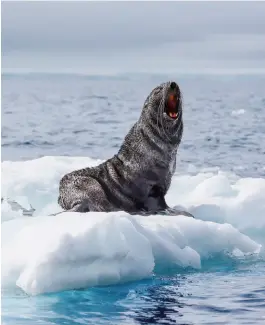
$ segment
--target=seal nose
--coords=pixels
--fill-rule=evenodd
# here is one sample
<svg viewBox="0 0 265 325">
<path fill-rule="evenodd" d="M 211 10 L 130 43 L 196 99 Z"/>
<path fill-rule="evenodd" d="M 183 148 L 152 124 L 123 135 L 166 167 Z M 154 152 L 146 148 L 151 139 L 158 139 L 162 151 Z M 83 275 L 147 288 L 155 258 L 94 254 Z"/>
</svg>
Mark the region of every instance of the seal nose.
<svg viewBox="0 0 265 325">
<path fill-rule="evenodd" d="M 177 86 L 175 82 L 171 82 L 170 87 L 173 91 L 175 88 L 176 90 Z"/>
</svg>

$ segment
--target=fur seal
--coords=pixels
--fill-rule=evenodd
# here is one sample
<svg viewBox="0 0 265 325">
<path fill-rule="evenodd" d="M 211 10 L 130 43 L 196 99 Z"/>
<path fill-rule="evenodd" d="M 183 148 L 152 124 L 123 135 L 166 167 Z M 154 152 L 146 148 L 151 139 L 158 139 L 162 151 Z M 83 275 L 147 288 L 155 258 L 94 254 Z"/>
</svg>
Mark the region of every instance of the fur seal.
<svg viewBox="0 0 265 325">
<path fill-rule="evenodd" d="M 182 107 L 182 95 L 179 87 L 175 81 L 169 81 L 162 84 L 153 89 L 146 99 L 139 120 L 134 124 L 125 138 L 118 153 L 103 163 L 93 168 L 86 168 L 66 174 L 60 181 L 58 203 L 65 210 L 80 212 L 97 211 L 125 211 L 131 214 L 154 214 L 166 212 L 166 214 L 193 216 L 187 212 L 174 210 L 168 207 L 165 200 L 165 196 L 170 186 L 172 177 L 176 168 L 176 154 L 182 138 L 183 130 Z"/>
</svg>

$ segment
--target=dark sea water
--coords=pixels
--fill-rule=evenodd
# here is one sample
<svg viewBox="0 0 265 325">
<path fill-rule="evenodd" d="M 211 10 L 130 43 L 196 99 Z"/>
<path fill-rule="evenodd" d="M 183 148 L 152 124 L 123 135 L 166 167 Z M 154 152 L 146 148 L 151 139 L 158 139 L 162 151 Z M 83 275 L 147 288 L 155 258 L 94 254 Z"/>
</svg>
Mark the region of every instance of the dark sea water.
<svg viewBox="0 0 265 325">
<path fill-rule="evenodd" d="M 144 101 L 149 92 L 158 84 L 169 79 L 177 80 L 183 92 L 184 102 L 184 136 L 178 152 L 178 172 L 187 175 L 217 167 L 224 172 L 235 174 L 238 178 L 265 179 L 265 76 L 244 75 L 240 76 L 170 76 L 127 75 L 112 77 L 96 77 L 68 75 L 2 75 L 2 160 L 23 161 L 45 156 L 86 156 L 96 159 L 106 159 L 115 154 L 129 129 L 138 118 Z M 234 258 L 219 256 L 203 260 L 201 270 L 179 268 L 161 272 L 155 272 L 151 278 L 117 285 L 65 291 L 56 293 L 33 296 L 28 295 L 16 286 L 2 289 L 2 320 L 3 324 L 147 324 L 265 324 L 265 254 L 256 257 L 252 256 Z M 265 245 L 265 226 L 245 233 L 259 243 Z M 259 211 L 265 220 L 264 205 Z M 254 210 L 259 202 L 253 201 Z"/>
<path fill-rule="evenodd" d="M 265 76 L 146 76 L 98 77 L 50 75 L 31 75 L 25 76 L 3 75 L 2 80 L 2 160 L 24 160 L 49 155 L 88 156 L 94 158 L 107 158 L 115 154 L 129 129 L 138 119 L 144 101 L 151 89 L 161 82 L 171 79 L 177 80 L 183 92 L 184 102 L 184 121 L 185 131 L 182 144 L 179 151 L 179 164 L 185 166 L 191 164 L 197 167 L 212 167 L 218 166 L 226 170 L 237 170 L 243 175 L 258 176 L 265 175 L 264 166 L 265 144 L 264 138 L 265 112 Z"/>
</svg>

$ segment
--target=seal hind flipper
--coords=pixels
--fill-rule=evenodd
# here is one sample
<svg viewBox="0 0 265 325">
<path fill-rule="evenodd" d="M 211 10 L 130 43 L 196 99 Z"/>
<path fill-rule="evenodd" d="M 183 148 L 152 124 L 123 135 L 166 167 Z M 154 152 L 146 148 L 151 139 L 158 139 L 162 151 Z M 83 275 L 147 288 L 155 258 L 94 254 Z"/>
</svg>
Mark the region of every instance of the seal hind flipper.
<svg viewBox="0 0 265 325">
<path fill-rule="evenodd" d="M 90 211 L 89 204 L 89 200 L 87 199 L 85 199 L 80 202 L 75 204 L 70 211 L 75 212 L 80 212 L 85 213 Z"/>
<path fill-rule="evenodd" d="M 75 173 L 70 173 L 63 177 L 60 183 L 60 195 L 58 199 L 58 202 L 61 207 L 66 210 L 70 210 L 74 212 L 104 211 L 112 211 L 112 206 L 107 198 L 104 190 L 99 182 L 94 178 L 90 176 L 76 176 Z"/>
<path fill-rule="evenodd" d="M 174 208 L 168 208 L 165 210 L 165 214 L 175 216 L 180 215 L 189 217 L 194 218 L 194 216 L 190 213 L 186 211 L 182 210 L 178 210 Z"/>
</svg>

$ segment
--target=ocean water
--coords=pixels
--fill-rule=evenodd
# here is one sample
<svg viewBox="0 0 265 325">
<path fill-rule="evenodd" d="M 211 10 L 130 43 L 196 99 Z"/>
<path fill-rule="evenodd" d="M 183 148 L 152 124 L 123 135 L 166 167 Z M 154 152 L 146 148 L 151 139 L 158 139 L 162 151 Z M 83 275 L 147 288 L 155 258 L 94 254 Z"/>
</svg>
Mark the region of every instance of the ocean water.
<svg viewBox="0 0 265 325">
<path fill-rule="evenodd" d="M 18 211 L 12 211 L 6 201 L 2 205 L 2 324 L 265 324 L 265 76 L 245 75 L 230 76 L 160 75 L 87 76 L 67 75 L 30 75 L 2 75 L 2 196 L 14 199 L 26 208 L 31 203 L 36 210 L 33 217 L 25 217 Z M 144 100 L 154 86 L 170 79 L 177 80 L 184 94 L 184 136 L 178 151 L 177 168 L 167 199 L 171 206 L 180 205 L 195 215 L 196 221 L 183 217 L 152 216 L 147 218 L 129 216 L 123 212 L 112 214 L 64 214 L 50 218 L 49 214 L 60 210 L 56 203 L 59 179 L 64 173 L 84 166 L 95 165 L 116 153 L 131 125 L 138 119 Z"/>
<path fill-rule="evenodd" d="M 30 159 L 50 155 L 85 156 L 104 159 L 115 154 L 129 129 L 138 118 L 145 99 L 154 86 L 170 78 L 178 81 L 183 92 L 184 104 L 185 134 L 179 152 L 178 166 L 185 167 L 191 165 L 201 168 L 218 166 L 226 170 L 231 170 L 246 176 L 264 176 L 264 161 L 265 147 L 263 143 L 265 115 L 265 76 L 144 76 L 102 77 L 34 75 L 23 76 L 3 75 L 2 80 L 2 160 L 13 160 Z"/>
</svg>

